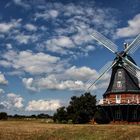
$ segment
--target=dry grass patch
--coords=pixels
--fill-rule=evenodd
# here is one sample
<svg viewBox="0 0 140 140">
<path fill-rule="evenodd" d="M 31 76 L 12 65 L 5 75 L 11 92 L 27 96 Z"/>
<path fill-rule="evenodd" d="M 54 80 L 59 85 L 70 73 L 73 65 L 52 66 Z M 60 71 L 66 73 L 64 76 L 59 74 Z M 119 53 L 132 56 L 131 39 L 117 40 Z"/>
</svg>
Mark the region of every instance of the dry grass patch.
<svg viewBox="0 0 140 140">
<path fill-rule="evenodd" d="M 55 124 L 50 124 L 44 123 L 37 121 L 0 121 L 0 139 L 5 140 L 53 140 L 140 140 L 140 126 L 138 125 L 75 125 Z"/>
</svg>

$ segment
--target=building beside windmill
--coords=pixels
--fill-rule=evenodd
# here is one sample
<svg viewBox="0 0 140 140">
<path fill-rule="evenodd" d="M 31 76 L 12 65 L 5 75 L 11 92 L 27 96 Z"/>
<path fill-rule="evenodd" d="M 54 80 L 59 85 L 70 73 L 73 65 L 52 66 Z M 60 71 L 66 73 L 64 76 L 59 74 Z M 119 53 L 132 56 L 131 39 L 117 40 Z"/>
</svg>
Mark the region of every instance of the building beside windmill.
<svg viewBox="0 0 140 140">
<path fill-rule="evenodd" d="M 109 117 L 110 121 L 114 123 L 140 123 L 140 92 L 139 83 L 136 72 L 135 68 L 132 67 L 122 61 L 122 59 L 120 59 L 112 68 L 112 73 L 109 85 L 106 91 L 103 96 L 103 104 L 100 105 L 101 109 L 103 109 L 108 117 Z M 128 55 L 124 56 L 128 58 L 128 60 L 129 60 L 136 65 L 135 61 Z"/>
</svg>

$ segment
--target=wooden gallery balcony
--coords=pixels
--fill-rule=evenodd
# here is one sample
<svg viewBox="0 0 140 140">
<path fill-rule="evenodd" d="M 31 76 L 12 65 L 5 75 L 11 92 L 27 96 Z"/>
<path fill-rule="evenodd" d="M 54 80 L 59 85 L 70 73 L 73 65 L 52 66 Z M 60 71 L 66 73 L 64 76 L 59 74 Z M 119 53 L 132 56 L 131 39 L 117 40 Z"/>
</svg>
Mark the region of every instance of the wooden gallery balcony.
<svg viewBox="0 0 140 140">
<path fill-rule="evenodd" d="M 118 104 L 123 105 L 131 105 L 136 104 L 140 105 L 140 95 L 129 95 L 131 94 L 127 95 L 123 96 L 125 95 L 115 95 L 107 96 L 107 97 L 103 99 L 98 102 L 98 105 L 120 105 Z"/>
</svg>

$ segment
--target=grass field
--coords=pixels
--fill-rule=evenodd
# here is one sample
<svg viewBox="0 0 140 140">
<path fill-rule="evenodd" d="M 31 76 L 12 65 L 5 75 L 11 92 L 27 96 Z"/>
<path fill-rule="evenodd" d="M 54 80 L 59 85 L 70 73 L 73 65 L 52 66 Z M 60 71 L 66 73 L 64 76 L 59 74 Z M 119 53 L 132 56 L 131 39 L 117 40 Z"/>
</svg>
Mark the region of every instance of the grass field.
<svg viewBox="0 0 140 140">
<path fill-rule="evenodd" d="M 75 125 L 69 124 L 71 125 L 59 124 L 49 124 L 37 121 L 0 121 L 0 140 L 140 140 L 140 126 L 138 125 Z"/>
</svg>

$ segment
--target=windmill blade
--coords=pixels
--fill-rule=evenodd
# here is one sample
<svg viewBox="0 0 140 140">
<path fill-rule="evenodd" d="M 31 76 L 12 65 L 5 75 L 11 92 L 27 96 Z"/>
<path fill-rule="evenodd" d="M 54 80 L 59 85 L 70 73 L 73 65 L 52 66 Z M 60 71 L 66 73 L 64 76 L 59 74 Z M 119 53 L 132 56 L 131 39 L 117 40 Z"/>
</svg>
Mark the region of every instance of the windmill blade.
<svg viewBox="0 0 140 140">
<path fill-rule="evenodd" d="M 89 90 L 93 85 L 95 85 L 96 82 L 101 78 L 102 78 L 102 76 L 110 70 L 117 62 L 118 61 L 114 61 L 111 66 L 108 67 L 96 80 L 88 87 L 86 91 L 90 91 Z"/>
<path fill-rule="evenodd" d="M 132 66 L 127 65 L 123 65 L 123 68 L 135 77 L 137 76 L 137 74 L 136 70 L 131 67 Z"/>
<path fill-rule="evenodd" d="M 140 68 L 136 65 L 126 58 L 122 57 L 123 60 L 134 68 L 140 71 Z"/>
<path fill-rule="evenodd" d="M 99 71 L 99 75 L 105 71 L 113 62 L 111 61 L 107 62 Z M 95 76 L 93 76 L 84 84 L 86 85 L 90 85 L 94 82 Z"/>
<path fill-rule="evenodd" d="M 132 50 L 138 47 L 139 45 L 140 47 L 140 33 L 132 42 L 124 51 L 124 53 L 127 53 Z"/>
<path fill-rule="evenodd" d="M 132 54 L 135 53 L 137 49 L 138 49 L 140 45 L 140 41 L 136 43 L 132 49 L 129 50 L 131 51 L 128 51 Z"/>
<path fill-rule="evenodd" d="M 94 30 L 91 36 L 92 37 L 97 41 L 103 45 L 105 47 L 111 51 L 111 52 L 116 53 L 118 49 L 118 46 L 114 44 L 111 40 L 108 39 L 104 36 L 98 32 Z"/>
<path fill-rule="evenodd" d="M 113 62 L 114 61 L 109 61 L 99 70 L 99 74 L 103 73 Z"/>
</svg>

